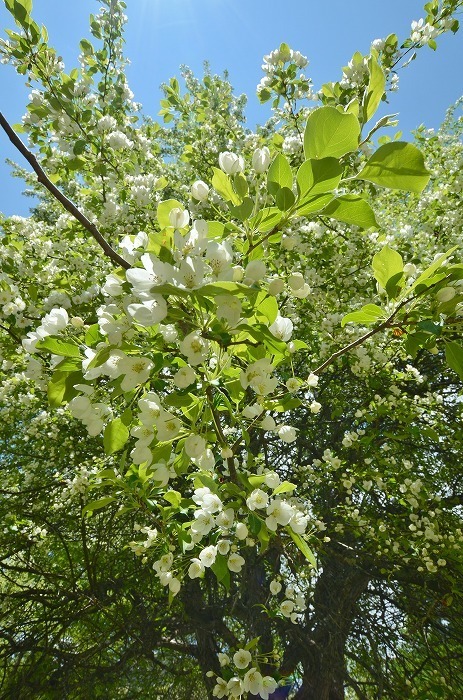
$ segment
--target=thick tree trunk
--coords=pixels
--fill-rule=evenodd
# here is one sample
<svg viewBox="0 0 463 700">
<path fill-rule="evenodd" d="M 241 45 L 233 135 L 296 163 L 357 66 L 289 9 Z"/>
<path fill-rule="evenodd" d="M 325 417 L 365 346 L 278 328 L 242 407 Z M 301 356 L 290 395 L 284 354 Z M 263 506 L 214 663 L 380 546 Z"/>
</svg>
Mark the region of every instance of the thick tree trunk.
<svg viewBox="0 0 463 700">
<path fill-rule="evenodd" d="M 355 617 L 356 603 L 368 584 L 368 575 L 359 569 L 334 557 L 324 562 L 323 570 L 316 587 L 314 597 L 314 610 L 308 619 L 307 638 L 309 642 L 302 652 L 301 659 L 304 670 L 303 683 L 294 700 L 344 700 L 345 666 L 345 646 L 352 623 Z"/>
</svg>

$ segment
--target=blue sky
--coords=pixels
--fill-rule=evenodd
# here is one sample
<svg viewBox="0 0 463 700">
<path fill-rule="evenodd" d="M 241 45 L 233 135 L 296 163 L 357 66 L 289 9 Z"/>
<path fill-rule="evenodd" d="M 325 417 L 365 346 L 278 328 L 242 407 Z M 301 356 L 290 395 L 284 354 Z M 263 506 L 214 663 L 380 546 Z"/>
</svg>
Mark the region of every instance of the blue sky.
<svg viewBox="0 0 463 700">
<path fill-rule="evenodd" d="M 273 0 L 127 0 L 126 54 L 132 60 L 127 75 L 136 99 L 143 104 L 145 113 L 155 116 L 159 110 L 160 84 L 179 72 L 180 64 L 188 64 L 196 74 L 201 74 L 203 61 L 208 59 L 215 73 L 228 69 L 236 94 L 244 92 L 249 96 L 247 115 L 250 128 L 266 120 L 268 109 L 259 105 L 254 93 L 261 76 L 262 56 L 284 41 L 308 56 L 310 63 L 306 72 L 318 88 L 323 82 L 339 79 L 341 71 L 356 50 L 366 53 L 372 40 L 394 32 L 401 38 L 408 35 L 411 21 L 423 17 L 422 0 L 324 0 L 289 0 L 282 2 Z M 399 92 L 392 96 L 387 112 L 399 112 L 400 127 L 406 139 L 420 123 L 436 128 L 442 120 L 446 110 L 463 92 L 463 29 L 456 35 L 447 35 L 439 39 L 437 53 L 424 46 L 416 59 L 401 75 Z M 99 10 L 98 0 L 81 0 L 74 2 L 59 0 L 35 0 L 33 16 L 36 21 L 47 26 L 51 42 L 63 57 L 68 71 L 76 64 L 79 40 L 88 34 L 88 15 Z M 9 168 L 2 163 L 8 156 L 24 164 L 1 132 L 0 137 L 0 210 L 5 214 L 27 214 L 30 201 L 21 196 L 22 183 L 8 176 Z M 9 66 L 0 65 L 0 108 L 11 122 L 18 122 L 24 112 L 29 90 L 23 86 L 23 79 Z M 14 24 L 0 1 L 0 25 L 2 32 Z"/>
</svg>

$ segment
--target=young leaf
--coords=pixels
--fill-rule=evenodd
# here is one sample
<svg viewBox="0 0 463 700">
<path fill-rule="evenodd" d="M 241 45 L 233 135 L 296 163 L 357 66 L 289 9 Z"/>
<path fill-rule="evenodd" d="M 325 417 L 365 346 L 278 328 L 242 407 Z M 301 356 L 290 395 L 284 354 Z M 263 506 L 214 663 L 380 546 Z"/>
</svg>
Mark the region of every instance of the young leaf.
<svg viewBox="0 0 463 700">
<path fill-rule="evenodd" d="M 129 438 L 129 431 L 120 418 L 116 418 L 107 425 L 104 432 L 103 443 L 106 454 L 112 454 L 122 449 Z"/>
<path fill-rule="evenodd" d="M 445 351 L 447 364 L 454 370 L 463 382 L 463 347 L 455 342 L 448 342 L 445 346 Z"/>
<path fill-rule="evenodd" d="M 36 343 L 36 348 L 41 350 L 45 349 L 56 355 L 67 357 L 73 357 L 78 358 L 80 355 L 79 347 L 71 343 L 68 343 L 58 338 L 48 336 Z"/>
<path fill-rule="evenodd" d="M 322 213 L 339 221 L 357 226 L 362 229 L 377 228 L 378 226 L 374 213 L 367 201 L 358 195 L 352 195 L 343 195 L 332 200 L 325 208 Z"/>
<path fill-rule="evenodd" d="M 384 318 L 384 313 L 382 309 L 376 305 L 372 304 L 369 304 L 364 306 L 359 310 L 351 312 L 344 316 L 341 322 L 341 326 L 344 327 L 348 323 L 353 322 L 365 325 L 371 325 L 381 318 Z"/>
<path fill-rule="evenodd" d="M 105 497 L 100 499 L 89 502 L 82 510 L 82 516 L 88 513 L 90 515 L 96 510 L 104 508 L 108 505 L 117 499 L 114 497 Z"/>
<path fill-rule="evenodd" d="M 278 154 L 270 166 L 267 177 L 268 190 L 271 195 L 275 196 L 280 188 L 287 188 L 291 190 L 293 180 L 292 171 L 288 159 L 282 154 Z"/>
<path fill-rule="evenodd" d="M 313 553 L 304 539 L 298 534 L 294 532 L 290 526 L 287 526 L 286 529 L 293 541 L 311 565 L 316 569 L 316 561 Z"/>
<path fill-rule="evenodd" d="M 380 103 L 385 91 L 385 84 L 386 82 L 384 73 L 375 57 L 371 56 L 369 60 L 368 65 L 370 76 L 368 87 L 364 95 L 362 106 L 364 123 L 368 122 L 375 113 Z"/>
<path fill-rule="evenodd" d="M 391 142 L 383 145 L 372 155 L 356 178 L 368 181 L 383 187 L 398 189 L 420 193 L 429 181 L 430 175 L 424 164 L 424 158 L 421 152 L 412 144 L 403 142 Z"/>
<path fill-rule="evenodd" d="M 403 260 L 400 254 L 390 248 L 386 245 L 382 250 L 374 255 L 372 263 L 375 278 L 383 289 L 388 292 L 389 297 L 395 296 L 395 290 L 396 286 L 403 276 Z"/>
<path fill-rule="evenodd" d="M 302 199 L 308 195 L 312 196 L 330 192 L 337 188 L 342 176 L 342 167 L 337 159 L 329 157 L 317 160 L 315 159 L 307 159 L 300 167 L 296 175 L 299 197 Z"/>
<path fill-rule="evenodd" d="M 184 209 L 183 204 L 178 201 L 174 199 L 169 199 L 159 203 L 157 209 L 157 217 L 159 225 L 161 229 L 171 226 L 169 215 L 172 210 L 176 208 Z"/>
<path fill-rule="evenodd" d="M 360 135 L 360 126 L 357 118 L 352 114 L 339 112 L 334 106 L 324 106 L 312 111 L 308 118 L 304 136 L 304 151 L 306 159 L 312 158 L 317 159 L 329 157 L 339 158 L 348 153 L 357 149 Z"/>
<path fill-rule="evenodd" d="M 213 168 L 214 174 L 212 180 L 212 185 L 217 192 L 228 202 L 231 202 L 235 206 L 240 205 L 242 201 L 233 188 L 230 178 L 221 170 L 215 167 Z"/>
</svg>

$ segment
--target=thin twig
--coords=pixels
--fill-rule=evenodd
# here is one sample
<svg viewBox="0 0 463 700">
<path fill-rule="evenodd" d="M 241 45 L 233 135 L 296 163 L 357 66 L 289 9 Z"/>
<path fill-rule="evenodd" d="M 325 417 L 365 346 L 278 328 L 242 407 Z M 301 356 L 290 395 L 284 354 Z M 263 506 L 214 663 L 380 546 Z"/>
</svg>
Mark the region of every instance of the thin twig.
<svg viewBox="0 0 463 700">
<path fill-rule="evenodd" d="M 38 181 L 51 193 L 76 220 L 80 222 L 85 229 L 90 233 L 107 255 L 116 265 L 126 269 L 130 269 L 130 264 L 125 260 L 113 249 L 93 223 L 52 183 L 45 173 L 34 155 L 26 147 L 21 140 L 15 133 L 1 112 L 0 113 L 0 125 L 6 133 L 9 139 L 30 164 L 37 176 Z"/>
</svg>

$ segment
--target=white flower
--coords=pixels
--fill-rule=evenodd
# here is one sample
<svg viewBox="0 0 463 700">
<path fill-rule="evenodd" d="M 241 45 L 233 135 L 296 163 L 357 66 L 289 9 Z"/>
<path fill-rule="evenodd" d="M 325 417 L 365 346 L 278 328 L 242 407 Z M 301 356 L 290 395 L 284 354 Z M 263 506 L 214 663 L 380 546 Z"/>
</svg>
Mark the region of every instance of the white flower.
<svg viewBox="0 0 463 700">
<path fill-rule="evenodd" d="M 193 497 L 194 502 L 198 504 L 205 511 L 209 513 L 214 513 L 222 510 L 222 502 L 220 498 L 215 494 L 211 492 L 209 488 L 203 487 L 195 490 Z"/>
<path fill-rule="evenodd" d="M 233 655 L 233 661 L 236 667 L 241 670 L 246 668 L 250 664 L 252 657 L 249 651 L 244 649 L 240 649 Z"/>
<path fill-rule="evenodd" d="M 203 202 L 207 200 L 209 193 L 209 188 L 207 184 L 201 180 L 197 180 L 199 181 L 195 181 L 191 187 L 191 193 L 194 198 L 199 201 Z"/>
<path fill-rule="evenodd" d="M 205 452 L 206 448 L 206 442 L 204 438 L 198 435 L 190 434 L 185 441 L 184 446 L 184 450 L 187 455 L 193 459 L 198 458 Z"/>
<path fill-rule="evenodd" d="M 272 594 L 272 595 L 276 595 L 282 590 L 282 586 L 280 582 L 276 580 L 272 580 L 269 587 Z"/>
<path fill-rule="evenodd" d="M 203 536 L 207 535 L 215 525 L 215 520 L 214 516 L 210 513 L 201 509 L 194 512 L 195 522 L 191 526 L 191 531 L 196 534 Z"/>
<path fill-rule="evenodd" d="M 251 668 L 245 675 L 244 680 L 244 688 L 246 692 L 249 692 L 254 695 L 259 695 L 263 690 L 263 680 L 262 676 L 259 671 L 255 668 Z"/>
<path fill-rule="evenodd" d="M 235 532 L 236 536 L 239 540 L 244 540 L 247 538 L 248 534 L 248 530 L 247 526 L 243 523 L 238 523 L 236 526 Z"/>
<path fill-rule="evenodd" d="M 226 666 L 230 664 L 230 658 L 227 654 L 218 652 L 218 659 L 221 667 Z"/>
<path fill-rule="evenodd" d="M 123 391 L 129 391 L 139 385 L 148 381 L 150 373 L 153 367 L 153 363 L 147 358 L 139 356 L 126 356 L 121 358 L 118 364 L 119 371 L 121 375 L 125 375 L 121 383 L 121 387 Z"/>
<path fill-rule="evenodd" d="M 219 554 L 224 555 L 228 554 L 230 550 L 230 541 L 228 540 L 219 540 L 217 543 L 217 547 Z"/>
<path fill-rule="evenodd" d="M 231 265 L 233 258 L 233 252 L 229 244 L 225 241 L 220 242 L 216 241 L 208 241 L 206 248 L 206 258 L 212 270 L 213 275 L 217 278 L 228 280 L 233 279 L 233 269 Z"/>
<path fill-rule="evenodd" d="M 261 260 L 257 259 L 249 262 L 245 269 L 245 279 L 250 283 L 254 283 L 260 280 L 265 276 L 267 269 L 265 263 Z"/>
<path fill-rule="evenodd" d="M 180 580 L 174 577 L 170 580 L 168 584 L 170 592 L 175 596 L 180 590 L 181 586 Z"/>
<path fill-rule="evenodd" d="M 197 558 L 193 558 L 190 565 L 188 570 L 188 574 L 189 578 L 194 579 L 199 577 L 205 572 L 205 568 L 201 560 Z"/>
<path fill-rule="evenodd" d="M 293 322 L 288 318 L 286 318 L 278 315 L 273 324 L 269 325 L 269 330 L 276 338 L 285 342 L 289 341 L 291 337 L 293 329 Z"/>
<path fill-rule="evenodd" d="M 144 301 L 140 304 L 129 304 L 127 310 L 130 316 L 140 325 L 147 327 L 155 325 L 161 321 L 166 317 L 168 312 L 167 308 L 167 304 L 165 300 L 161 295 L 155 294 L 148 301 Z"/>
<path fill-rule="evenodd" d="M 301 511 L 297 510 L 291 519 L 289 523 L 290 526 L 293 531 L 298 534 L 303 534 L 306 529 L 308 521 L 308 516 L 304 515 Z"/>
<path fill-rule="evenodd" d="M 297 429 L 291 426 L 287 425 L 281 425 L 277 427 L 276 431 L 281 440 L 287 443 L 293 443 L 297 438 Z"/>
<path fill-rule="evenodd" d="M 288 283 L 292 290 L 297 290 L 302 288 L 304 284 L 304 278 L 302 274 L 297 272 L 291 274 L 288 279 Z"/>
<path fill-rule="evenodd" d="M 277 488 L 280 484 L 280 478 L 276 472 L 268 472 L 265 476 L 264 482 L 267 487 L 273 489 Z"/>
<path fill-rule="evenodd" d="M 265 146 L 263 148 L 259 148 L 254 151 L 252 158 L 252 166 L 256 173 L 264 173 L 268 168 L 270 164 L 271 158 L 269 148 Z"/>
<path fill-rule="evenodd" d="M 272 279 L 269 283 L 268 291 L 270 295 L 275 296 L 279 294 L 283 291 L 285 286 L 284 284 L 284 280 L 280 278 L 277 277 Z"/>
<path fill-rule="evenodd" d="M 229 570 L 235 573 L 239 573 L 245 563 L 245 559 L 237 553 L 232 553 L 228 559 L 227 566 Z"/>
<path fill-rule="evenodd" d="M 173 377 L 173 381 L 175 385 L 179 388 L 183 389 L 189 386 L 195 382 L 197 378 L 195 372 L 191 366 L 187 365 L 180 368 Z"/>
<path fill-rule="evenodd" d="M 219 166 L 226 174 L 231 175 L 244 171 L 244 161 L 242 157 L 234 153 L 226 151 L 219 154 Z"/>
<path fill-rule="evenodd" d="M 216 677 L 216 684 L 213 690 L 213 696 L 220 699 L 225 697 L 228 693 L 227 688 L 227 681 L 220 677 Z"/>
<path fill-rule="evenodd" d="M 211 545 L 203 549 L 200 553 L 199 558 L 204 567 L 208 568 L 212 566 L 216 560 L 217 552 L 217 546 Z"/>
<path fill-rule="evenodd" d="M 157 439 L 161 442 L 172 440 L 177 436 L 181 429 L 182 425 L 180 420 L 168 412 L 163 410 L 162 409 L 160 416 L 155 421 L 157 432 Z"/>
<path fill-rule="evenodd" d="M 242 414 L 245 418 L 252 420 L 257 417 L 263 412 L 263 407 L 256 403 L 247 406 L 243 409 Z"/>
<path fill-rule="evenodd" d="M 231 327 L 236 326 L 240 319 L 242 308 L 241 301 L 236 296 L 230 295 L 218 295 L 214 298 L 217 305 L 217 317 L 220 319 L 225 319 Z"/>
<path fill-rule="evenodd" d="M 290 393 L 295 393 L 299 390 L 301 383 L 299 379 L 295 377 L 288 379 L 285 384 L 287 388 Z"/>
<path fill-rule="evenodd" d="M 455 297 L 456 293 L 455 288 L 451 287 L 445 287 L 441 289 L 436 293 L 436 298 L 439 303 L 444 303 L 449 301 Z"/>
<path fill-rule="evenodd" d="M 318 376 L 313 373 L 310 373 L 306 381 L 307 386 L 310 387 L 314 388 L 318 386 L 319 378 Z"/>
<path fill-rule="evenodd" d="M 249 510 L 253 511 L 259 509 L 267 508 L 269 500 L 268 496 L 265 492 L 260 489 L 255 489 L 248 498 L 246 502 Z"/>
<path fill-rule="evenodd" d="M 160 462 L 152 466 L 152 477 L 154 481 L 158 482 L 161 486 L 165 486 L 168 482 L 171 476 L 171 472 L 165 463 Z"/>
<path fill-rule="evenodd" d="M 292 506 L 279 498 L 272 500 L 267 508 L 267 512 L 266 525 L 270 530 L 275 531 L 278 525 L 283 526 L 288 525 L 294 514 L 294 510 Z"/>
<path fill-rule="evenodd" d="M 268 700 L 269 696 L 274 693 L 278 686 L 277 681 L 273 677 L 269 676 L 264 676 L 262 680 L 262 684 L 263 688 L 260 692 L 260 696 L 262 700 Z"/>
<path fill-rule="evenodd" d="M 169 222 L 175 229 L 179 229 L 183 228 L 188 225 L 190 220 L 190 216 L 188 210 L 184 210 L 178 207 L 171 210 L 169 214 Z"/>
<path fill-rule="evenodd" d="M 172 281 L 172 270 L 170 265 L 159 260 L 152 253 L 145 253 L 140 257 L 144 268 L 135 267 L 126 271 L 126 276 L 127 280 L 132 286 L 137 293 L 149 292 L 152 287 L 158 286 Z"/>
<path fill-rule="evenodd" d="M 198 331 L 193 331 L 185 337 L 183 341 L 181 341 L 179 345 L 181 353 L 185 355 L 191 365 L 196 366 L 198 365 L 206 359 L 209 351 L 209 344 L 207 340 L 203 339 Z"/>
<path fill-rule="evenodd" d="M 319 413 L 322 407 L 322 406 L 319 402 L 315 401 L 313 401 L 310 405 L 310 411 L 314 414 L 315 414 Z"/>
<path fill-rule="evenodd" d="M 293 601 L 289 600 L 286 600 L 281 603 L 280 608 L 280 609 L 282 613 L 285 617 L 290 617 L 292 612 L 293 612 L 295 605 Z"/>
<path fill-rule="evenodd" d="M 259 424 L 262 429 L 268 431 L 274 431 L 276 428 L 276 423 L 273 417 L 269 415 L 267 415 Z"/>
<path fill-rule="evenodd" d="M 232 508 L 228 508 L 220 513 L 217 517 L 217 524 L 221 527 L 227 530 L 230 529 L 233 524 L 234 520 L 234 511 Z"/>
<path fill-rule="evenodd" d="M 238 677 L 234 676 L 228 682 L 226 687 L 229 697 L 237 698 L 241 698 L 243 693 L 244 689 L 243 681 Z"/>
<path fill-rule="evenodd" d="M 153 568 L 157 573 L 161 572 L 165 572 L 169 571 L 173 563 L 173 558 L 174 560 L 173 554 L 170 552 L 162 556 L 153 564 Z"/>
</svg>

